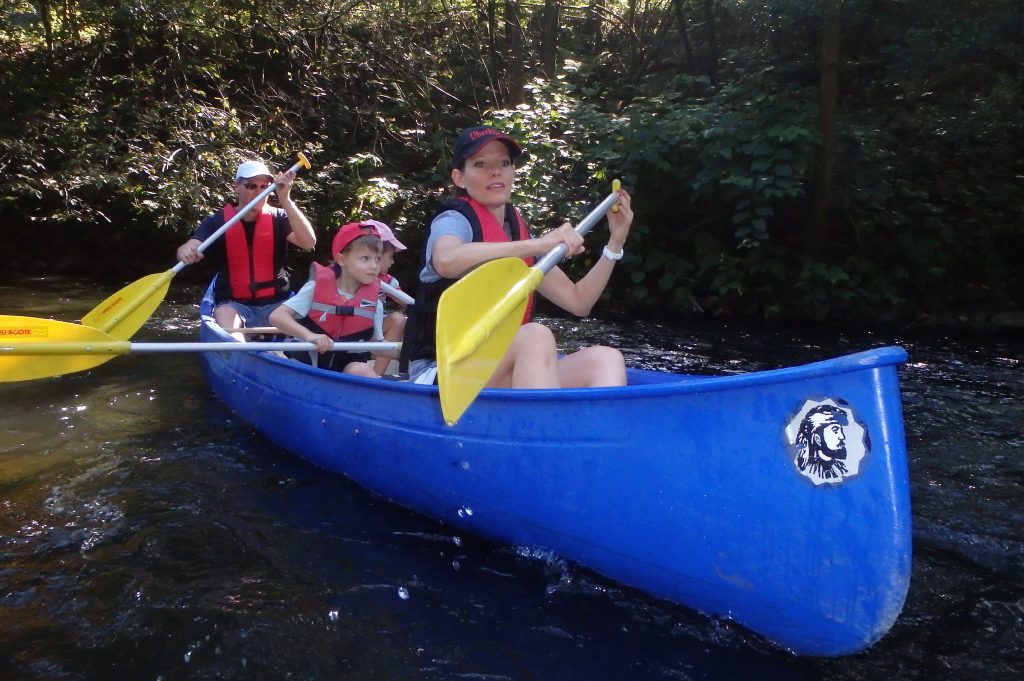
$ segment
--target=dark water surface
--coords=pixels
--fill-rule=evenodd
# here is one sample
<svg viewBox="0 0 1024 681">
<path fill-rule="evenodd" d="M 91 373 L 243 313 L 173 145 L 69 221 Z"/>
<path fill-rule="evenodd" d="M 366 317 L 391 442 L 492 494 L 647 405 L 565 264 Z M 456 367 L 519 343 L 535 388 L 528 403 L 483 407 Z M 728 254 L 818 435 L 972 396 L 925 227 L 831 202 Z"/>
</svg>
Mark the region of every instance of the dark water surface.
<svg viewBox="0 0 1024 681">
<path fill-rule="evenodd" d="M 217 401 L 205 385 L 195 355 L 120 356 L 87 373 L 0 387 L 0 679 L 465 679 L 474 680 L 623 679 L 708 680 L 745 679 L 1024 679 L 1024 341 L 1017 339 L 901 336 L 893 332 L 761 330 L 724 325 L 680 326 L 556 321 L 566 345 L 599 339 L 624 349 L 631 364 L 694 373 L 749 371 L 795 364 L 893 343 L 906 347 L 911 360 L 901 373 L 912 488 L 915 550 L 911 588 L 902 614 L 889 634 L 867 652 L 837 659 L 797 658 L 730 624 L 616 585 L 543 552 L 494 544 L 465 535 L 377 498 L 341 477 L 320 472 L 258 436 Z M 114 290 L 75 282 L 36 282 L 15 288 L 0 286 L 0 312 L 75 321 Z M 198 291 L 175 289 L 135 341 L 192 340 Z"/>
</svg>

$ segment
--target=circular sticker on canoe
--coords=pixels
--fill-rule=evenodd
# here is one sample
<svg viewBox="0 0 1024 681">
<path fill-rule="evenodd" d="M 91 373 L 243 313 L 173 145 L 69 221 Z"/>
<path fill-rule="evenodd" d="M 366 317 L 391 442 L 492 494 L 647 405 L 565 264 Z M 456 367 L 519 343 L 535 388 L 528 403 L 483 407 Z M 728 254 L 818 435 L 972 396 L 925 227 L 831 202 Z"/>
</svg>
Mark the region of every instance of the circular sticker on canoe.
<svg viewBox="0 0 1024 681">
<path fill-rule="evenodd" d="M 829 398 L 821 401 L 807 400 L 798 412 L 790 420 L 785 430 L 787 441 L 795 454 L 794 464 L 798 472 L 808 478 L 816 485 L 842 483 L 846 478 L 858 475 L 861 462 L 871 447 L 866 428 L 856 421 L 853 411 L 844 400 Z"/>
</svg>

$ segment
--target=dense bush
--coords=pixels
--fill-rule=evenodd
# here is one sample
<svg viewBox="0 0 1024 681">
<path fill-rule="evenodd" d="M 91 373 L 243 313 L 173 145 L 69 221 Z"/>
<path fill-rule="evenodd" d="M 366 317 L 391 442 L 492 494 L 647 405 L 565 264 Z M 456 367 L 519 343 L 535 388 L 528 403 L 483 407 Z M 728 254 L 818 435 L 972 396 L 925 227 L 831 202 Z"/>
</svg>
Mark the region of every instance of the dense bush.
<svg viewBox="0 0 1024 681">
<path fill-rule="evenodd" d="M 616 276 L 614 301 L 623 311 L 847 320 L 1014 309 L 1023 283 L 1014 255 L 1024 240 L 1021 145 L 1024 122 L 1024 9 L 1009 0 L 882 2 L 878 0 L 672 1 L 560 3 L 555 25 L 545 3 L 311 2 L 293 5 L 237 1 L 106 3 L 82 0 L 73 3 L 13 2 L 0 11 L 0 146 L 1 200 L 8 222 L 2 242 L 24 270 L 131 277 L 163 266 L 200 217 L 229 197 L 231 172 L 239 160 L 254 153 L 283 168 L 301 148 L 315 163 L 295 193 L 325 238 L 339 222 L 370 215 L 389 221 L 412 246 L 420 243 L 427 214 L 445 186 L 447 147 L 459 127 L 487 119 L 523 139 L 529 151 L 520 171 L 518 196 L 535 230 L 582 216 L 620 176 L 636 195 L 636 227 Z M 835 147 L 822 145 L 822 46 L 830 11 L 839 11 L 839 65 Z M 403 281 L 413 281 L 414 257 L 397 264 Z M 820 184 L 824 158 L 831 163 L 831 184 Z M 593 255 L 565 265 L 580 273 Z M 601 244 L 601 226 L 589 241 Z"/>
</svg>

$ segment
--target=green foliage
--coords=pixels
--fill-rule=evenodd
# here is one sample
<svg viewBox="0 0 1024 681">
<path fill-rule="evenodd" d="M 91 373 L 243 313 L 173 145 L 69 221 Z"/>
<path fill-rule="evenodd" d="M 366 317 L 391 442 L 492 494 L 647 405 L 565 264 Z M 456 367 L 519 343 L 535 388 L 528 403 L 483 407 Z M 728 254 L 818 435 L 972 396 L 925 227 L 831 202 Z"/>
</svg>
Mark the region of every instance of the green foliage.
<svg viewBox="0 0 1024 681">
<path fill-rule="evenodd" d="M 527 85 L 528 101 L 515 109 L 494 111 L 486 122 L 497 125 L 522 143 L 526 151 L 518 169 L 516 193 L 518 203 L 534 225 L 548 229 L 556 226 L 566 219 L 577 219 L 589 212 L 590 208 L 609 192 L 611 180 L 618 177 L 629 183 L 632 178 L 621 177 L 621 167 L 615 155 L 617 145 L 608 138 L 614 134 L 614 120 L 591 105 L 579 99 L 569 78 L 579 65 L 569 60 L 565 72 L 552 79 L 537 79 Z"/>
<path fill-rule="evenodd" d="M 848 0 L 842 4 L 837 139 L 826 220 L 827 248 L 807 249 L 820 168 L 819 97 L 822 9 L 820 0 L 604 2 L 562 6 L 557 35 L 543 31 L 543 3 L 328 2 L 254 4 L 240 0 L 38 3 L 15 0 L 0 10 L 0 162 L 0 203 L 9 217 L 4 244 L 53 269 L 49 243 L 73 236 L 75 251 L 101 271 L 151 272 L 153 243 L 172 245 L 186 236 L 201 217 L 230 197 L 232 171 L 241 159 L 254 155 L 284 169 L 302 149 L 315 165 L 296 187 L 295 196 L 314 221 L 323 243 L 339 223 L 364 216 L 384 219 L 414 248 L 446 181 L 449 145 L 460 127 L 489 120 L 522 140 L 529 151 L 519 170 L 517 198 L 536 231 L 581 218 L 620 177 L 635 196 L 636 220 L 613 286 L 615 304 L 646 313 L 861 319 L 891 308 L 935 315 L 1014 306 L 1024 280 L 1013 256 L 1024 244 L 1021 141 L 1024 124 L 1024 6 L 1011 0 Z M 586 272 L 604 238 L 603 224 L 590 239 L 592 253 L 565 264 L 574 277 Z M 555 74 L 537 61 L 552 45 L 560 54 Z M 415 257 L 397 264 L 403 281 L 412 281 Z"/>
</svg>

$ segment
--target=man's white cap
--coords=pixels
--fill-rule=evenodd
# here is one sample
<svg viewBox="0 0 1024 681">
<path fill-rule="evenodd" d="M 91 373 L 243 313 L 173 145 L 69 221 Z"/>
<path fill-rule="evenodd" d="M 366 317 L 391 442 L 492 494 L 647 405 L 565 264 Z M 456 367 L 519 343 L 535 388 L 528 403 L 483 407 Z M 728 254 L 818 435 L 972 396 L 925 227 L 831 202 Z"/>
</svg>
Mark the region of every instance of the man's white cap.
<svg viewBox="0 0 1024 681">
<path fill-rule="evenodd" d="M 273 176 L 265 164 L 259 161 L 250 160 L 242 163 L 237 170 L 235 180 L 247 179 L 259 176 L 266 176 L 273 180 Z"/>
</svg>

